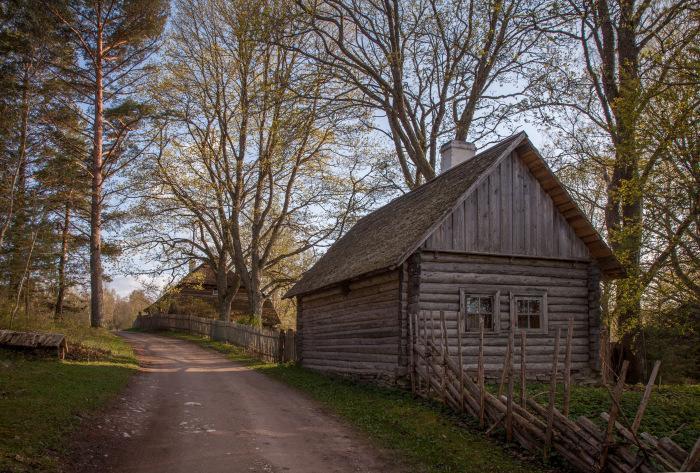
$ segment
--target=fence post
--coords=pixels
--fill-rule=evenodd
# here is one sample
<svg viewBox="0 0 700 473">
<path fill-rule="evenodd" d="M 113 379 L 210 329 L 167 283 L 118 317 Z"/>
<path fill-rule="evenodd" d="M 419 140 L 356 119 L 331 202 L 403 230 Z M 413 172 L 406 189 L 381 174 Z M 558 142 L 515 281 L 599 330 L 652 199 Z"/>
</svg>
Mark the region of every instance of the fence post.
<svg viewBox="0 0 700 473">
<path fill-rule="evenodd" d="M 285 349 L 286 335 L 284 330 L 280 330 L 278 334 L 278 363 L 283 363 L 288 360 L 285 360 Z"/>
</svg>

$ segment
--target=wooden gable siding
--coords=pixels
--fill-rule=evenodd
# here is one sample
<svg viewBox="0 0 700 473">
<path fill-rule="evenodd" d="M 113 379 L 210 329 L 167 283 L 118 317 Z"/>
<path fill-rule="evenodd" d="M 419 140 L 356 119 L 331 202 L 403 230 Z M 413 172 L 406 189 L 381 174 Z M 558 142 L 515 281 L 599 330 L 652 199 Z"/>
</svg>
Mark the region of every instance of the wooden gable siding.
<svg viewBox="0 0 700 473">
<path fill-rule="evenodd" d="M 556 207 L 552 199 L 537 181 L 517 154 L 513 153 L 510 157 L 506 157 L 481 183 L 436 229 L 427 239 L 424 248 L 430 249 L 565 258 L 589 259 L 588 249 Z"/>
<path fill-rule="evenodd" d="M 545 260 L 521 258 L 469 255 L 431 251 L 422 251 L 421 255 L 420 288 L 420 317 L 429 322 L 431 313 L 434 319 L 435 336 L 440 340 L 439 311 L 445 311 L 450 353 L 457 357 L 457 324 L 460 313 L 460 288 L 481 288 L 489 294 L 495 286 L 500 292 L 500 332 L 485 334 L 485 363 L 487 372 L 496 373 L 501 370 L 506 349 L 510 319 L 510 307 L 509 292 L 528 288 L 547 291 L 548 333 L 527 333 L 527 369 L 531 376 L 550 371 L 556 328 L 562 328 L 562 339 L 565 341 L 568 319 L 573 317 L 572 371 L 586 374 L 590 368 L 596 368 L 599 322 L 597 284 L 590 284 L 591 265 L 585 262 Z M 477 367 L 478 333 L 464 333 L 462 337 L 463 355 L 467 368 L 474 371 Z M 519 370 L 520 358 L 520 347 L 518 339 L 515 350 L 515 363 Z M 563 367 L 565 345 L 562 341 L 560 359 Z"/>
<path fill-rule="evenodd" d="M 301 336 L 302 366 L 336 374 L 374 378 L 392 382 L 396 378 L 400 353 L 400 334 L 406 330 L 400 324 L 401 304 L 401 282 L 400 271 L 396 270 L 364 278 L 345 285 L 300 296 L 300 304 L 303 308 L 298 325 Z"/>
</svg>

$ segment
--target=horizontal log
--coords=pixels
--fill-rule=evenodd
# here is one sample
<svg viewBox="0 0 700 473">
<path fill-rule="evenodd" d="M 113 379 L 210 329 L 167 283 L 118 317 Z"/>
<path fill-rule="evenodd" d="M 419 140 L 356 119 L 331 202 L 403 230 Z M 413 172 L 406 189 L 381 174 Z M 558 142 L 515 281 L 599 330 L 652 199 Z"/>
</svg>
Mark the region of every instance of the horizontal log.
<svg viewBox="0 0 700 473">
<path fill-rule="evenodd" d="M 329 345 L 323 346 L 316 345 L 304 347 L 305 351 L 305 354 L 312 353 L 357 353 L 380 354 L 385 354 L 398 355 L 399 351 L 399 344 L 360 345 L 337 345 L 333 346 Z"/>
<path fill-rule="evenodd" d="M 308 358 L 304 357 L 302 360 L 302 366 L 307 367 L 317 366 L 318 367 L 332 368 L 339 371 L 343 371 L 360 370 L 377 372 L 378 374 L 387 373 L 394 374 L 396 370 L 396 365 L 391 363 L 373 362 L 359 361 L 345 362 L 341 360 L 330 360 L 315 358 Z"/>
<path fill-rule="evenodd" d="M 587 287 L 587 280 L 561 277 L 531 276 L 507 275 L 497 275 L 474 273 L 453 273 L 421 272 L 421 284 L 439 283 L 442 284 L 458 284 L 467 285 L 476 283 L 480 284 L 516 286 L 524 287 L 539 286 L 574 287 Z"/>
<path fill-rule="evenodd" d="M 436 273 L 472 273 L 502 275 L 511 275 L 557 277 L 584 279 L 588 279 L 588 272 L 587 268 L 574 268 L 566 267 L 530 265 L 526 264 L 516 264 L 506 263 L 502 260 L 493 262 L 488 264 L 472 262 L 469 260 L 458 262 L 427 261 L 421 263 L 421 271 Z"/>
<path fill-rule="evenodd" d="M 548 298 L 551 296 L 576 297 L 588 297 L 588 287 L 566 287 L 555 285 L 543 285 L 527 284 L 528 287 L 538 288 L 547 290 Z M 459 293 L 459 290 L 465 286 L 465 284 L 451 283 L 444 283 L 421 282 L 421 293 L 449 294 Z M 478 291 L 489 292 L 493 288 L 494 284 L 490 283 L 484 283 L 479 281 L 468 284 L 468 285 Z M 512 290 L 517 291 L 520 286 L 515 286 L 501 285 L 500 289 L 505 292 Z"/>
<path fill-rule="evenodd" d="M 314 292 L 300 296 L 304 304 L 313 302 L 317 300 L 342 294 L 348 290 L 353 291 L 358 291 L 366 287 L 375 286 L 387 282 L 398 280 L 398 271 L 390 271 L 368 277 L 362 277 L 354 281 L 352 281 L 345 287 L 339 285 L 319 291 Z"/>
<path fill-rule="evenodd" d="M 365 302 L 371 302 L 386 299 L 390 297 L 398 297 L 399 291 L 398 282 L 390 282 L 382 285 L 369 287 L 358 291 L 345 293 L 324 299 L 322 303 L 318 302 L 310 302 L 302 301 L 304 310 L 316 310 L 325 308 L 328 309 L 336 307 L 342 307 L 343 304 L 347 304 L 350 300 L 358 304 Z"/>
<path fill-rule="evenodd" d="M 321 347 L 327 346 L 332 347 L 338 345 L 358 346 L 369 345 L 369 346 L 386 344 L 387 345 L 398 346 L 400 342 L 398 335 L 393 337 L 373 338 L 358 337 L 350 338 L 352 337 L 344 338 L 325 338 L 327 337 L 319 338 L 313 338 L 314 346 Z"/>
<path fill-rule="evenodd" d="M 312 359 L 337 360 L 351 362 L 357 361 L 378 362 L 398 365 L 398 354 L 365 353 L 367 352 L 360 353 L 346 352 L 330 352 L 305 349 L 303 355 L 305 359 Z"/>
<path fill-rule="evenodd" d="M 584 269 L 588 267 L 589 263 L 576 261 L 567 261 L 559 259 L 550 259 L 534 257 L 517 257 L 493 255 L 488 255 L 473 253 L 466 253 L 444 252 L 429 250 L 423 250 L 421 253 L 421 265 L 428 262 L 461 262 L 504 265 L 502 264 L 535 266 L 540 267 L 553 267 L 579 269 Z"/>
</svg>

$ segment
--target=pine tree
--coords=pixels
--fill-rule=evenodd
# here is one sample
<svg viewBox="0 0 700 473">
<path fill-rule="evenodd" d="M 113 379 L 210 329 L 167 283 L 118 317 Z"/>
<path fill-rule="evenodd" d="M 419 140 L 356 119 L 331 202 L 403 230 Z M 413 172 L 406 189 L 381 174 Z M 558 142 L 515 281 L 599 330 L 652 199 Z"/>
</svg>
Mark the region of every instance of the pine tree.
<svg viewBox="0 0 700 473">
<path fill-rule="evenodd" d="M 91 112 L 87 119 L 92 137 L 92 148 L 89 168 L 91 176 L 90 245 L 91 326 L 103 326 L 102 302 L 103 294 L 102 240 L 105 200 L 105 182 L 129 164 L 139 153 L 129 146 L 129 137 L 145 117 L 145 108 L 133 99 L 152 69 L 149 59 L 155 51 L 166 20 L 168 2 L 164 0 L 142 1 L 135 0 L 93 1 L 69 0 L 62 4 L 46 0 L 45 5 L 64 26 L 73 45 L 81 53 L 71 68 L 57 67 L 58 71 L 67 83 L 74 84 Z"/>
</svg>

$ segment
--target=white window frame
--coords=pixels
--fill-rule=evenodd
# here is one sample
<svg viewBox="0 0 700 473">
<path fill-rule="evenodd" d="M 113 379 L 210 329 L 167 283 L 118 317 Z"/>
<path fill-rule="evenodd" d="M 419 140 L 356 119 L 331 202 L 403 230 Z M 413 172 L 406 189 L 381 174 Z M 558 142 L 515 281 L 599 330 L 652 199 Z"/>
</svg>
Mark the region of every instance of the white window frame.
<svg viewBox="0 0 700 473">
<path fill-rule="evenodd" d="M 547 292 L 546 290 L 530 288 L 525 288 L 525 289 L 514 291 L 510 291 L 510 322 L 516 331 L 524 331 L 528 333 L 537 333 L 548 334 L 548 307 Z M 541 315 L 540 328 L 524 328 L 518 327 L 517 310 L 517 302 L 516 304 L 517 298 L 540 299 Z"/>
<path fill-rule="evenodd" d="M 492 317 L 492 329 L 484 328 L 484 333 L 498 333 L 500 330 L 500 291 L 488 291 L 488 290 L 466 287 L 462 287 L 459 292 L 460 296 L 460 325 L 459 329 L 464 333 L 473 334 L 479 333 L 478 328 L 474 329 L 468 329 L 467 318 L 467 312 L 466 301 L 467 297 L 491 297 L 493 310 Z"/>
</svg>

